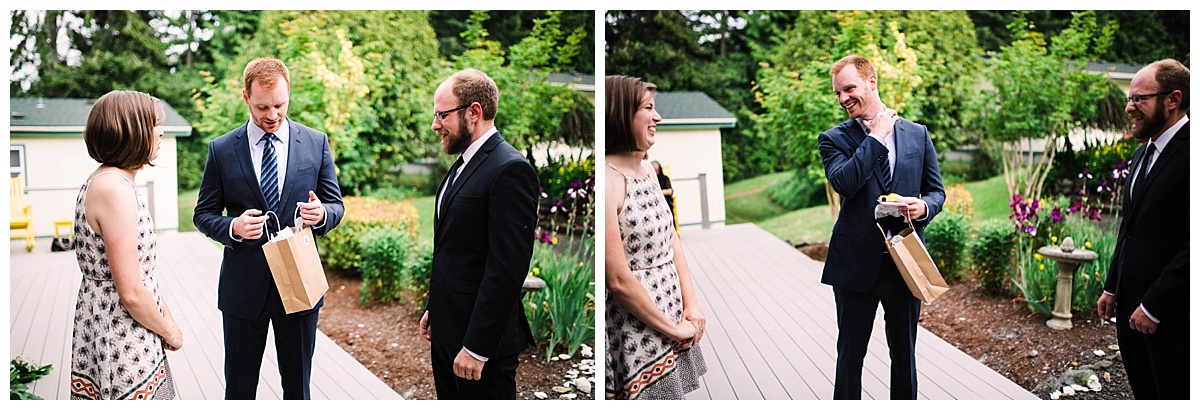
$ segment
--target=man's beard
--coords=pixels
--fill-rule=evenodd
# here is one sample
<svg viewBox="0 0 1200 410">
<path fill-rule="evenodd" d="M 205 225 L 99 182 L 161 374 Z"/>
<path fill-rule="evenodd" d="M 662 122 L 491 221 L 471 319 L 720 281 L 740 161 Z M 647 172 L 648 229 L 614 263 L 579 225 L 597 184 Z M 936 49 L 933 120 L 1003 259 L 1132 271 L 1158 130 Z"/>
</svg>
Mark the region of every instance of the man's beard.
<svg viewBox="0 0 1200 410">
<path fill-rule="evenodd" d="M 463 153 L 470 146 L 471 140 L 471 134 L 466 122 L 460 122 L 457 131 L 450 133 L 447 137 L 442 140 L 442 148 L 445 153 L 453 155 Z"/>
<path fill-rule="evenodd" d="M 1159 103 L 1155 109 L 1151 116 L 1143 116 L 1140 126 L 1135 125 L 1132 131 L 1133 136 L 1140 140 L 1147 140 L 1160 134 L 1165 128 L 1167 121 L 1163 104 Z"/>
</svg>

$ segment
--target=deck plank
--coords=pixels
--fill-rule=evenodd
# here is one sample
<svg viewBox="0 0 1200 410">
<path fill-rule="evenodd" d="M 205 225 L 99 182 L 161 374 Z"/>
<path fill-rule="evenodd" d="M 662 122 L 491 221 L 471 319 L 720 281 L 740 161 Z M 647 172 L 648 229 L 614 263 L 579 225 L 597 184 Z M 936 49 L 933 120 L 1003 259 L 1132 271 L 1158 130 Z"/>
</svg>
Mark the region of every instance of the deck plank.
<svg viewBox="0 0 1200 410">
<path fill-rule="evenodd" d="M 728 385 L 737 399 L 832 399 L 837 330 L 832 289 L 819 282 L 823 263 L 814 261 L 755 225 L 743 224 L 698 231 L 685 231 L 681 237 L 698 296 L 708 318 L 708 335 L 702 344 L 710 370 L 702 379 L 705 389 L 688 395 L 688 399 L 721 398 L 718 389 Z M 1037 399 L 1035 396 L 926 330 L 918 326 L 917 348 L 919 399 Z M 877 311 L 863 372 L 864 399 L 887 399 L 889 395 L 890 361 L 883 329 L 883 313 L 881 308 Z"/>
<path fill-rule="evenodd" d="M 224 361 L 221 313 L 216 307 L 216 292 L 222 248 L 199 233 L 181 233 L 167 232 L 158 236 L 158 279 L 164 296 L 185 336 L 185 348 L 168 354 L 180 399 L 219 400 L 224 398 Z M 69 399 L 69 378 L 71 337 L 75 300 L 81 276 L 73 252 L 50 253 L 48 239 L 41 239 L 33 253 L 26 253 L 20 244 L 10 246 L 10 355 L 24 357 L 37 364 L 53 364 L 52 373 L 31 384 L 31 391 L 46 399 Z M 354 399 L 399 400 L 403 398 L 318 330 L 312 377 L 312 398 L 320 400 L 347 400 Z M 258 399 L 278 399 L 282 397 L 273 336 L 269 336 L 261 370 L 258 391 Z"/>
</svg>

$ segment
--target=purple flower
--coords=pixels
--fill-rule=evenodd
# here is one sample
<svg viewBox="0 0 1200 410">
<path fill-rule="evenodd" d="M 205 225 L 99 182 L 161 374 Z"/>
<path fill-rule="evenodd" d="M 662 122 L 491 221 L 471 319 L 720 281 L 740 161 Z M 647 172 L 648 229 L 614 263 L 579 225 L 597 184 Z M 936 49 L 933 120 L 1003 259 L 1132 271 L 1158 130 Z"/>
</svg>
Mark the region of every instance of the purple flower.
<svg viewBox="0 0 1200 410">
<path fill-rule="evenodd" d="M 548 196 L 544 189 L 544 188 L 539 186 L 539 193 L 542 198 L 547 198 Z"/>
<path fill-rule="evenodd" d="M 1051 219 L 1055 222 L 1059 222 L 1063 220 L 1062 210 L 1058 207 L 1055 207 L 1052 211 L 1051 215 Z"/>
<path fill-rule="evenodd" d="M 551 213 L 555 213 L 559 210 L 565 210 L 563 207 L 563 201 L 560 199 L 556 199 L 553 203 L 553 204 L 550 210 Z"/>
<path fill-rule="evenodd" d="M 542 231 L 538 237 L 539 238 L 537 238 L 539 242 L 547 243 L 551 243 L 552 242 L 550 233 L 547 231 Z"/>
</svg>

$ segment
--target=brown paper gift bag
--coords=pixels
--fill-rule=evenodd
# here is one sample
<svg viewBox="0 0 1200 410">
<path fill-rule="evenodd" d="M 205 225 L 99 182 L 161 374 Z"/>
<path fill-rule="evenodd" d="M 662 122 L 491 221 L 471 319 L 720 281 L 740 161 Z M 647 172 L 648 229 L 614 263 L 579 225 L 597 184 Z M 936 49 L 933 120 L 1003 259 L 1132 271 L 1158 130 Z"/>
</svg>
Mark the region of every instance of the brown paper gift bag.
<svg viewBox="0 0 1200 410">
<path fill-rule="evenodd" d="M 263 245 L 263 250 L 287 314 L 313 309 L 328 289 L 328 283 L 324 274 L 311 227 L 304 225 L 300 219 L 296 218 L 294 227 L 282 229 L 275 235 L 268 234 L 268 242 Z"/>
<path fill-rule="evenodd" d="M 949 285 L 944 280 L 924 245 L 916 233 L 910 219 L 909 227 L 889 238 L 878 223 L 880 230 L 884 235 L 886 247 L 912 294 L 926 304 L 930 303 L 949 289 Z"/>
</svg>

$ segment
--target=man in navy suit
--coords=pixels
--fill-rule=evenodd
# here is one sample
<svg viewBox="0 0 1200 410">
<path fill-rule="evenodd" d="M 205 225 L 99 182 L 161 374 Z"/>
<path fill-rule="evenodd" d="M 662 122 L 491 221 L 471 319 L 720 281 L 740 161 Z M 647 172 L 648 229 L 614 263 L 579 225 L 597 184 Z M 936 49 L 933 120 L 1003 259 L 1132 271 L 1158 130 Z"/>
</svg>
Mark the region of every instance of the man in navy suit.
<svg viewBox="0 0 1200 410">
<path fill-rule="evenodd" d="M 1139 70 L 1131 82 L 1125 110 L 1132 120 L 1134 137 L 1146 141 L 1133 155 L 1133 171 L 1122 190 L 1121 224 L 1103 294 L 1097 302 L 1098 314 L 1105 319 L 1116 318 L 1118 342 L 1131 387 L 1136 399 L 1189 399 L 1190 304 L 1189 207 L 1190 123 L 1189 119 L 1190 71 L 1177 60 L 1169 59 L 1155 62 Z"/>
<path fill-rule="evenodd" d="M 878 196 L 897 192 L 922 241 L 924 228 L 941 209 L 945 196 L 935 151 L 926 127 L 899 117 L 880 100 L 874 68 L 866 58 L 852 55 L 839 60 L 830 70 L 834 94 L 850 119 L 819 135 L 818 144 L 828 181 L 842 199 L 842 206 L 831 237 L 821 282 L 833 286 L 837 312 L 838 333 L 834 399 L 860 399 L 862 392 L 862 369 L 877 308 L 881 303 L 884 309 L 885 333 L 891 355 L 891 399 L 917 399 L 917 376 L 915 362 L 915 341 L 921 302 L 912 295 L 886 249 L 874 216 Z M 892 235 L 908 226 L 902 219 L 882 221 L 882 228 Z"/>
<path fill-rule="evenodd" d="M 533 340 L 521 300 L 523 283 L 529 268 L 537 219 L 538 176 L 532 165 L 515 149 L 501 137 L 494 124 L 499 94 L 496 84 L 482 71 L 467 69 L 456 73 L 440 85 L 434 95 L 435 116 L 431 129 L 441 137 L 442 150 L 450 155 L 461 154 L 438 188 L 435 215 L 434 251 L 429 296 L 420 325 L 421 336 L 431 342 L 431 360 L 438 399 L 516 399 L 515 377 L 519 352 L 532 344 Z"/>
<path fill-rule="evenodd" d="M 339 224 L 344 211 L 327 135 L 286 118 L 290 88 L 290 75 L 285 65 L 277 59 L 261 58 L 250 62 L 245 68 L 243 98 L 250 111 L 250 121 L 211 142 L 193 220 L 199 231 L 224 245 L 218 292 L 218 308 L 222 311 L 225 354 L 226 399 L 254 399 L 269 326 L 273 328 L 284 399 L 309 399 L 311 370 L 319 308 L 323 305 L 323 298 L 310 310 L 286 314 L 262 249 L 267 240 L 265 229 L 278 230 L 274 222 L 267 224 L 267 212 L 272 210 L 283 227 L 293 226 L 295 214 L 318 235 L 324 235 Z"/>
</svg>

